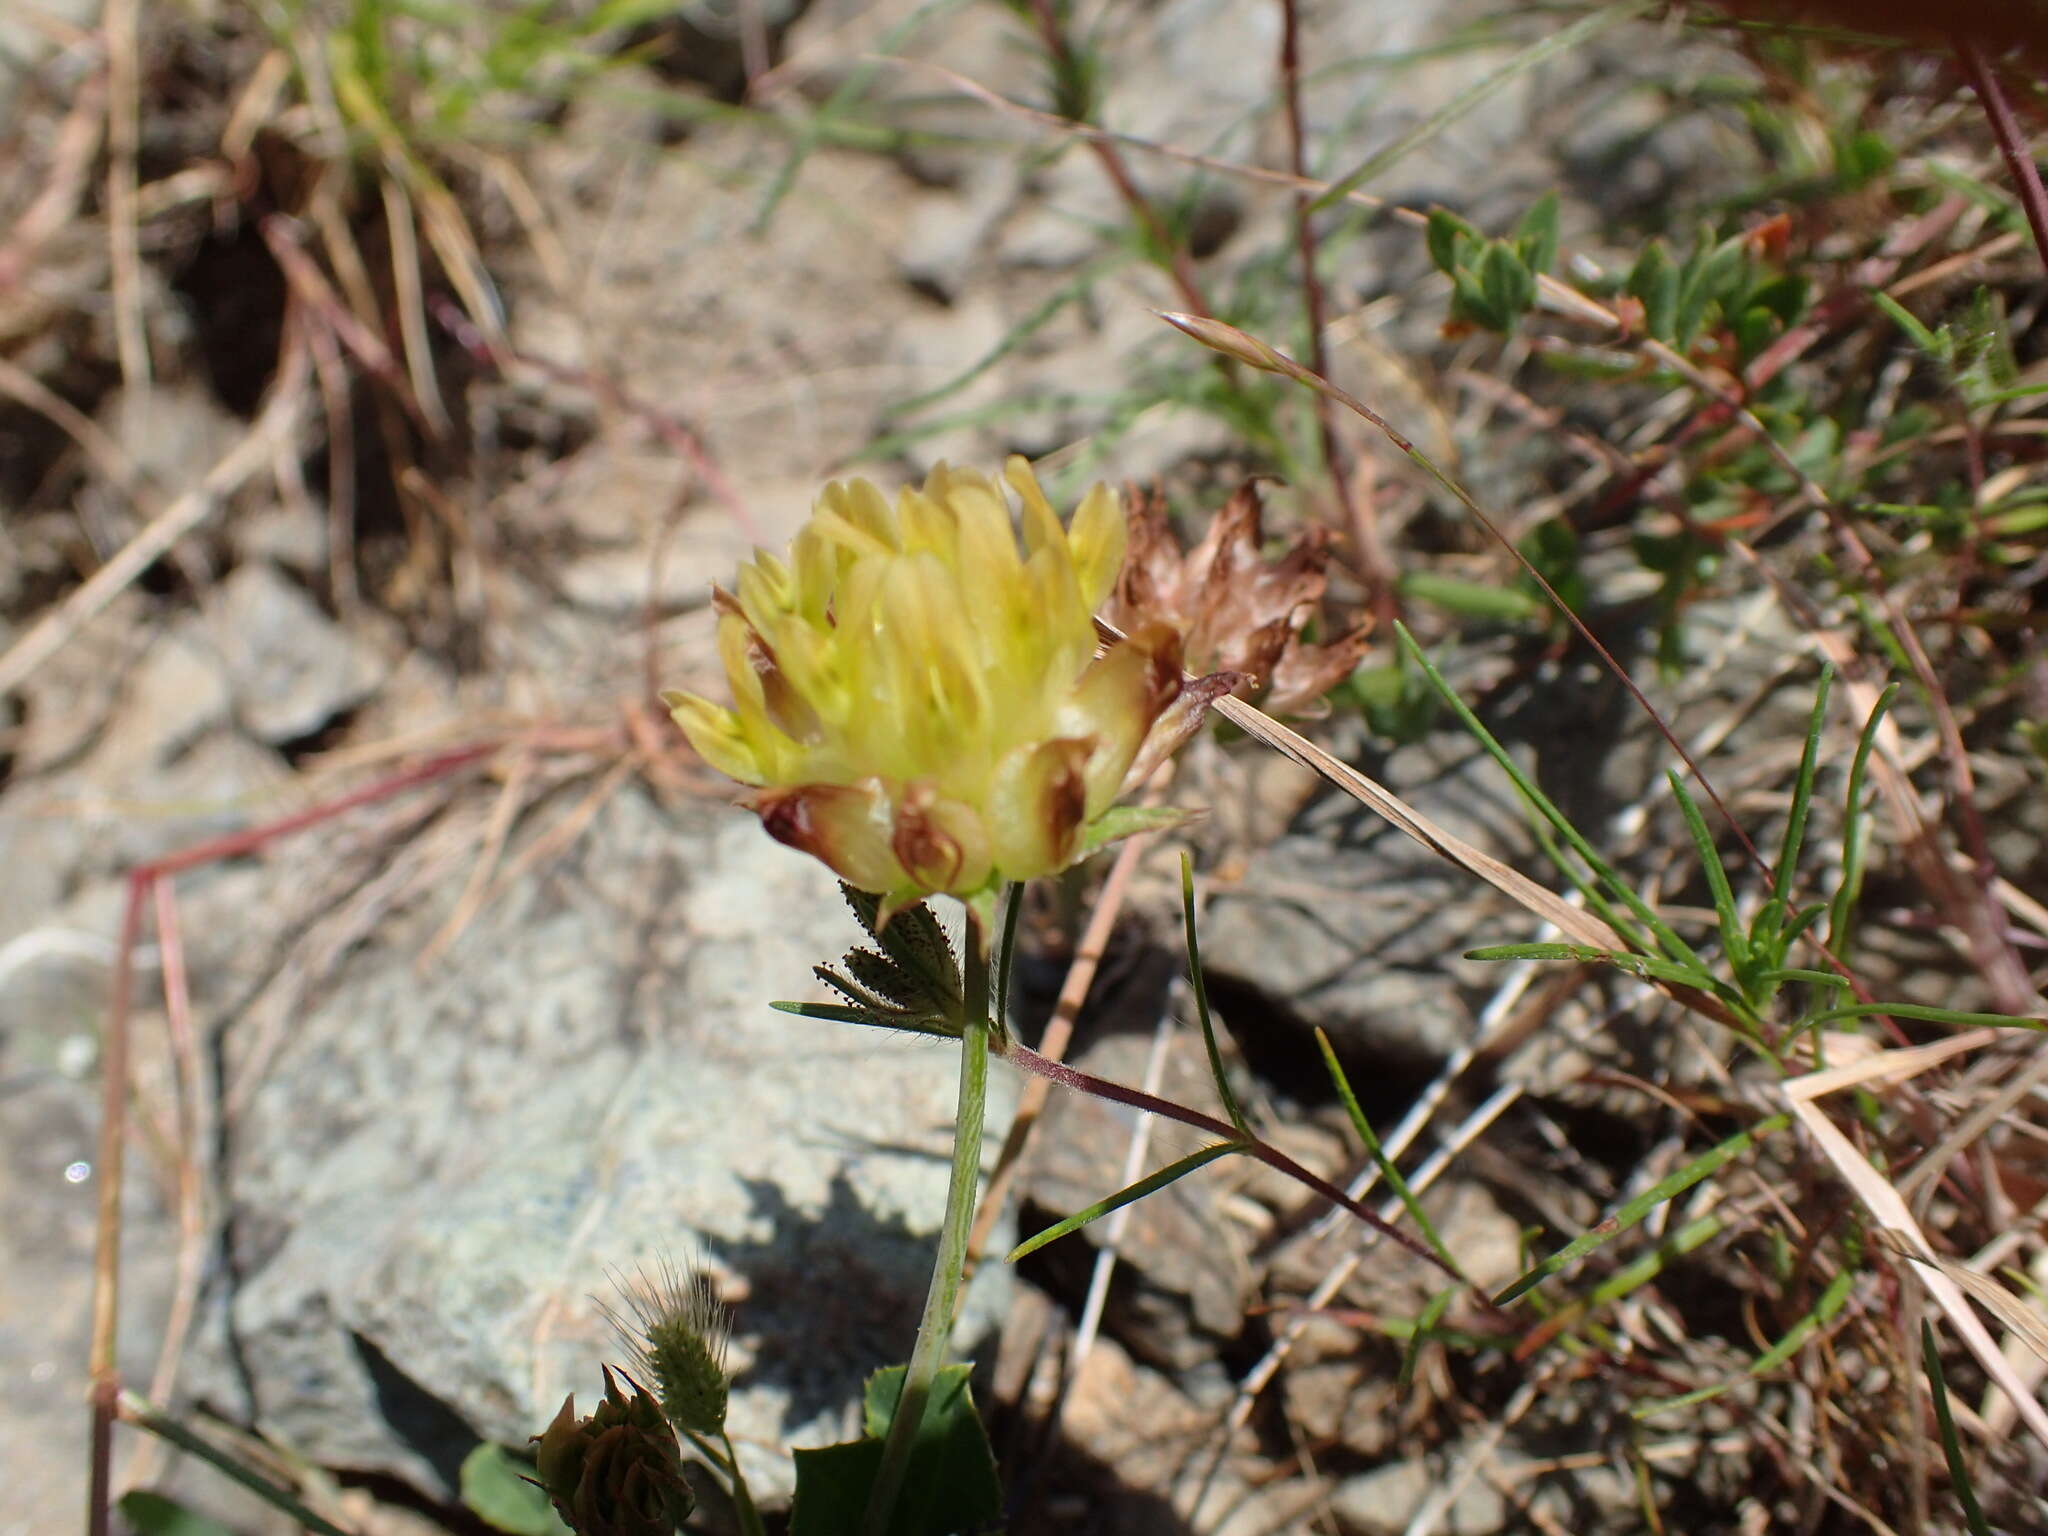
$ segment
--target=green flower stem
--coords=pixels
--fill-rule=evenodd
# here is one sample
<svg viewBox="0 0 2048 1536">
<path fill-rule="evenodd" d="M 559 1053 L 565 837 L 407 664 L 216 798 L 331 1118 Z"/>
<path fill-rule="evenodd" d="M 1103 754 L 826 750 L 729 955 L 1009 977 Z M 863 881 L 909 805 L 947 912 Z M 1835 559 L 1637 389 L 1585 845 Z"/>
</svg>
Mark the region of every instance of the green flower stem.
<svg viewBox="0 0 2048 1536">
<path fill-rule="evenodd" d="M 729 1434 L 721 1428 L 718 1436 L 724 1451 L 708 1437 L 694 1430 L 684 1429 L 682 1433 L 694 1449 L 723 1474 L 730 1487 L 743 1536 L 765 1536 L 763 1522 L 754 1502 Z"/>
<path fill-rule="evenodd" d="M 989 970 L 985 936 L 978 915 L 969 907 L 964 945 L 961 1057 L 954 1146 L 946 1205 L 935 1263 L 916 1340 L 870 1496 L 863 1525 L 864 1536 L 885 1536 L 935 1378 L 949 1344 L 963 1274 L 980 1173 L 989 1047 Z"/>
<path fill-rule="evenodd" d="M 729 1434 L 721 1429 L 721 1437 L 725 1446 L 728 1479 L 737 1509 L 743 1536 L 765 1536 L 763 1523 L 742 1470 Z"/>
</svg>

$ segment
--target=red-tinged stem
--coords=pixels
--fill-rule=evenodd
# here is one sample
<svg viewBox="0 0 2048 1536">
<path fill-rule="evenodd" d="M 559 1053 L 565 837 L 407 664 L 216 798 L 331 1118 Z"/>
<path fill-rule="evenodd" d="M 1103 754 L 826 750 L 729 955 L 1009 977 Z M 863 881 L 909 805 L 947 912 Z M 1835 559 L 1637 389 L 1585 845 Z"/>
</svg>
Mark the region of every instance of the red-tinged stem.
<svg viewBox="0 0 2048 1536">
<path fill-rule="evenodd" d="M 1955 49 L 1975 92 L 1985 109 L 2002 155 L 2014 179 L 2016 189 L 2040 256 L 2048 264 L 2048 193 L 2016 119 L 1998 81 L 1995 70 L 1978 43 L 1968 36 L 1959 36 Z"/>
<path fill-rule="evenodd" d="M 99 1179 L 89 1360 L 91 1422 L 87 1536 L 110 1536 L 112 1434 L 122 1392 L 116 1362 L 123 1165 L 125 1148 L 133 952 L 140 933 L 142 914 L 159 883 L 199 865 L 246 854 L 274 839 L 301 831 L 345 812 L 432 781 L 497 752 L 503 743 L 494 740 L 449 751 L 349 794 L 268 823 L 197 843 L 130 870 L 112 977 L 111 994 L 101 1050 L 102 1103 L 95 1174 Z"/>
<path fill-rule="evenodd" d="M 1063 1086 L 1196 1128 L 1239 1146 L 1244 1153 L 1296 1181 L 1469 1289 L 1480 1305 L 1492 1310 L 1490 1299 L 1429 1247 L 1390 1224 L 1368 1207 L 1256 1137 L 1244 1135 L 1226 1121 L 1135 1088 L 1090 1074 L 1066 1063 L 1053 1061 L 1014 1040 L 998 1048 L 998 1053 L 1019 1068 Z"/>
</svg>

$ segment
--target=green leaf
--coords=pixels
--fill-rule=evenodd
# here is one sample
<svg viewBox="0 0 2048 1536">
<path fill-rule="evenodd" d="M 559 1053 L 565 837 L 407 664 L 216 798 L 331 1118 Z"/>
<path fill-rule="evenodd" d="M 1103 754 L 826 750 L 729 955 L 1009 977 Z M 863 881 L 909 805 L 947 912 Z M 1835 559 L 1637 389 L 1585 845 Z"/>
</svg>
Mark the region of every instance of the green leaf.
<svg viewBox="0 0 2048 1536">
<path fill-rule="evenodd" d="M 1226 1141 L 1206 1146 L 1048 1227 L 1015 1247 L 1007 1257 L 1007 1262 L 1014 1263 L 1043 1247 L 1120 1208 L 1145 1197 L 1224 1155 L 1243 1149 L 1241 1143 Z"/>
<path fill-rule="evenodd" d="M 116 1505 L 121 1517 L 138 1536 L 236 1536 L 231 1528 L 190 1510 L 166 1496 L 144 1489 L 136 1489 L 122 1496 Z"/>
<path fill-rule="evenodd" d="M 1463 958 L 1483 962 L 1526 960 L 1563 960 L 1605 964 L 1640 979 L 1665 981 L 1721 994 L 1715 978 L 1695 963 L 1666 960 L 1625 951 L 1615 951 L 1564 943 L 1525 943 L 1477 948 L 1464 953 Z"/>
<path fill-rule="evenodd" d="M 1638 1223 L 1654 1209 L 1692 1187 L 1750 1149 L 1760 1139 L 1785 1128 L 1791 1122 L 1789 1114 L 1776 1114 L 1729 1138 L 1625 1204 L 1620 1210 L 1591 1228 L 1528 1271 L 1495 1297 L 1495 1305 L 1507 1305 L 1620 1233 Z"/>
<path fill-rule="evenodd" d="M 943 1365 L 935 1378 L 886 1536 L 947 1536 L 997 1530 L 1002 1515 L 1002 1493 L 992 1451 L 969 1392 L 970 1365 Z M 870 1489 L 880 1465 L 884 1440 L 902 1390 L 906 1367 L 894 1365 L 870 1377 L 862 1402 L 867 1438 L 851 1443 L 794 1453 L 797 1483 L 789 1536 L 845 1536 L 860 1529 Z"/>
<path fill-rule="evenodd" d="M 1700 809 L 1686 788 L 1683 780 L 1675 769 L 1667 771 L 1667 777 L 1678 803 L 1708 883 L 1724 948 L 1738 977 L 1746 979 L 1749 969 L 1748 936 L 1740 921 L 1726 869 Z"/>
<path fill-rule="evenodd" d="M 513 1536 L 569 1536 L 570 1528 L 558 1517 L 545 1491 L 528 1479 L 533 1469 L 533 1463 L 494 1441 L 479 1442 L 460 1467 L 460 1498 L 464 1506 L 486 1523 Z"/>
<path fill-rule="evenodd" d="M 1509 587 L 1481 584 L 1418 567 L 1401 573 L 1396 586 L 1401 595 L 1430 603 L 1465 618 L 1512 623 L 1541 622 L 1549 617 L 1549 603 L 1519 586 Z"/>
<path fill-rule="evenodd" d="M 1832 665 L 1824 665 L 1820 675 L 1794 787 L 1792 803 L 1776 869 L 1775 891 L 1782 898 L 1791 890 L 1803 848 L 1804 835 L 1809 815 L 1828 698 L 1834 677 Z"/>
<path fill-rule="evenodd" d="M 1626 290 L 1644 306 L 1644 330 L 1654 338 L 1666 341 L 1673 340 L 1678 299 L 1680 274 L 1662 240 L 1653 240 L 1639 255 L 1627 280 Z"/>
<path fill-rule="evenodd" d="M 1923 1359 L 1928 1376 L 1944 1455 L 1955 1491 L 1971 1536 L 1994 1536 L 1977 1500 L 1959 1440 L 1932 1326 L 1923 1317 L 1921 1324 Z"/>
<path fill-rule="evenodd" d="M 1505 241 L 1490 241 L 1478 262 L 1478 279 L 1489 306 L 1502 319 L 1498 329 L 1506 330 L 1532 307 L 1536 291 L 1534 275 L 1514 248 Z"/>
<path fill-rule="evenodd" d="M 1439 205 L 1429 210 L 1426 227 L 1426 243 L 1433 262 L 1440 272 L 1451 276 L 1462 266 L 1460 246 L 1462 240 L 1477 244 L 1481 239 L 1479 231 L 1467 221 Z"/>
<path fill-rule="evenodd" d="M 948 1039 L 959 1039 L 959 1031 L 930 1023 L 895 1020 L 872 1007 L 779 1000 L 768 1004 L 774 1010 L 819 1021 L 875 1027 Z"/>
<path fill-rule="evenodd" d="M 1202 811 L 1164 806 L 1123 805 L 1112 807 L 1083 827 L 1083 853 L 1091 853 L 1108 844 L 1137 834 L 1175 829 L 1199 818 Z"/>
<path fill-rule="evenodd" d="M 1472 268 L 1461 267 L 1452 274 L 1453 294 L 1450 310 L 1450 319 L 1495 332 L 1505 332 L 1514 317 L 1496 312 Z"/>
<path fill-rule="evenodd" d="M 1448 1287 L 1433 1294 L 1416 1321 L 1414 1329 L 1404 1348 L 1396 1384 L 1397 1392 L 1405 1393 L 1410 1388 L 1421 1346 L 1434 1332 L 1440 1323 L 1450 1301 L 1457 1292 L 1455 1287 Z"/>
<path fill-rule="evenodd" d="M 1517 252 L 1530 270 L 1536 273 L 1547 273 L 1555 262 L 1559 243 L 1559 194 L 1552 188 L 1527 211 L 1515 227 L 1514 238 Z"/>
<path fill-rule="evenodd" d="M 1319 1025 L 1314 1032 L 1325 1064 L 1353 1126 L 1383 1179 L 1393 1190 L 1422 1235 L 1449 1271 L 1463 1278 L 1463 1272 L 1443 1242 L 1405 1178 L 1387 1155 L 1355 1095 L 1324 1030 Z"/>
</svg>

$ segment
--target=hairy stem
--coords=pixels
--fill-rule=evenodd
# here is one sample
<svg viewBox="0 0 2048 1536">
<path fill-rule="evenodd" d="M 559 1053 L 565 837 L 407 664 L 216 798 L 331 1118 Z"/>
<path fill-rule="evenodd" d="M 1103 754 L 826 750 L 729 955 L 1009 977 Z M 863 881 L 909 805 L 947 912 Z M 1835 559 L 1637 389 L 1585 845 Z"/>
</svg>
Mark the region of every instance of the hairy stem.
<svg viewBox="0 0 2048 1536">
<path fill-rule="evenodd" d="M 1024 1070 L 1067 1087 L 1185 1124 L 1233 1143 L 1248 1155 L 1299 1183 L 1468 1288 L 1480 1304 L 1493 1311 L 1490 1299 L 1423 1243 L 1394 1227 L 1371 1209 L 1301 1165 L 1271 1145 L 1221 1119 L 1161 1097 L 1080 1070 L 1062 1062 L 1054 1062 L 1014 1040 L 1003 1049 L 1003 1057 Z"/>
<path fill-rule="evenodd" d="M 724 1443 L 728 1480 L 734 1499 L 743 1536 L 764 1536 L 764 1526 L 741 1467 L 729 1434 L 721 1430 L 721 1437 Z"/>
<path fill-rule="evenodd" d="M 989 975 L 986 937 L 970 907 L 964 945 L 964 993 L 962 1045 L 954 1147 L 946 1205 L 936 1258 L 915 1345 L 885 1443 L 863 1524 L 864 1536 L 884 1536 L 930 1396 L 931 1385 L 947 1351 L 963 1274 L 980 1171 L 989 1045 Z"/>
</svg>

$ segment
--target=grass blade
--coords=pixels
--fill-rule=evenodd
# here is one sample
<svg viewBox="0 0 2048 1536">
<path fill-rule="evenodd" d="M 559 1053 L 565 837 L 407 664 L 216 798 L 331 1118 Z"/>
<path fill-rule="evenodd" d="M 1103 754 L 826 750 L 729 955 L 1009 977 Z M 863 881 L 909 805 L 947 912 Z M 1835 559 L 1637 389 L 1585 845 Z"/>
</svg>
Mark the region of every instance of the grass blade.
<svg viewBox="0 0 2048 1536">
<path fill-rule="evenodd" d="M 1317 1026 L 1315 1034 L 1326 1068 L 1339 1094 L 1346 1111 L 1382 1178 L 1394 1192 L 1426 1241 L 1450 1270 L 1463 1278 L 1462 1272 L 1422 1208 L 1411 1187 L 1384 1150 L 1357 1100 L 1324 1030 Z"/>
<path fill-rule="evenodd" d="M 1680 808 L 1708 883 L 1724 946 L 1738 979 L 1744 978 L 1749 969 L 1748 936 L 1740 921 L 1727 873 L 1701 811 L 1675 770 L 1667 770 L 1667 777 Z"/>
<path fill-rule="evenodd" d="M 1942 1447 L 1955 1492 L 1971 1536 L 1994 1536 L 1976 1497 L 1960 1445 L 1932 1327 L 1924 1318 L 1921 1323 L 1922 1346 Z"/>
<path fill-rule="evenodd" d="M 1538 1264 L 1493 1298 L 1498 1306 L 1509 1304 L 1554 1274 L 1642 1220 L 1652 1210 L 1715 1173 L 1765 1137 L 1789 1126 L 1791 1116 L 1780 1112 L 1727 1139 L 1628 1202 L 1620 1210 Z"/>
<path fill-rule="evenodd" d="M 1007 1261 L 1013 1263 L 1054 1241 L 1124 1206 L 1151 1194 L 1225 1154 L 1242 1150 L 1239 1144 L 1225 1141 L 1209 1145 L 1086 1208 L 1067 1217 L 1021 1243 L 1009 1253 Z"/>
<path fill-rule="evenodd" d="M 1207 996 L 1197 937 L 1191 859 L 1184 852 L 1180 860 L 1185 934 L 1191 984 L 1211 1074 L 1227 1118 L 1240 1135 L 1250 1139 L 1247 1123 L 1224 1071 Z"/>
<path fill-rule="evenodd" d="M 1833 666 L 1825 665 L 1821 671 L 1793 794 L 1793 800 L 1776 869 L 1775 893 L 1788 901 L 1802 848 L 1816 772 L 1827 703 L 1834 676 Z"/>
<path fill-rule="evenodd" d="M 1690 962 L 1696 969 L 1693 985 L 1709 974 L 1699 956 L 1626 884 L 1561 811 L 1523 771 L 1437 669 L 1404 624 L 1396 623 L 1395 629 L 1405 651 L 1417 663 L 1462 724 L 1509 778 L 1525 802 L 1550 826 L 1646 928 L 1673 959 Z"/>
<path fill-rule="evenodd" d="M 1900 685 L 1894 681 L 1883 690 L 1860 735 L 1847 785 L 1843 837 L 1843 863 L 1840 883 L 1829 905 L 1828 951 L 1846 964 L 1851 934 L 1850 927 L 1861 892 L 1867 833 L 1867 816 L 1860 800 L 1869 760 L 1880 723 L 1898 695 Z"/>
<path fill-rule="evenodd" d="M 1414 1371 L 1422 1344 L 1433 1336 L 1455 1292 L 1453 1288 L 1445 1288 L 1433 1294 L 1418 1318 L 1404 1348 L 1401 1365 L 1397 1376 L 1396 1391 L 1405 1393 L 1412 1383 Z"/>
</svg>

